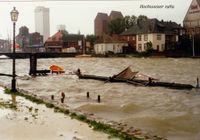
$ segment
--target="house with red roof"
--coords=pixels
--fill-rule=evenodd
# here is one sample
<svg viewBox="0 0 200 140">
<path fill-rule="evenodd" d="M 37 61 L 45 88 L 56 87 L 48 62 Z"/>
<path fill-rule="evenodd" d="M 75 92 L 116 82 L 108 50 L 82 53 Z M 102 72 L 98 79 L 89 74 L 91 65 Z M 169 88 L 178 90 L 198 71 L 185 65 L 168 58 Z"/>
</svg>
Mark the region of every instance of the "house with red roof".
<svg viewBox="0 0 200 140">
<path fill-rule="evenodd" d="M 65 30 L 60 30 L 52 36 L 48 38 L 45 42 L 45 46 L 46 52 L 61 52 L 78 53 L 83 53 L 84 46 L 84 42 L 85 40 L 84 35 L 76 34 L 70 34 Z"/>
<path fill-rule="evenodd" d="M 105 55 L 110 53 L 115 54 L 119 54 L 124 53 L 124 50 L 127 50 L 128 46 L 128 43 L 124 40 L 118 36 L 117 35 L 115 36 L 103 35 L 94 46 L 94 50 L 95 54 L 100 54 Z"/>
</svg>

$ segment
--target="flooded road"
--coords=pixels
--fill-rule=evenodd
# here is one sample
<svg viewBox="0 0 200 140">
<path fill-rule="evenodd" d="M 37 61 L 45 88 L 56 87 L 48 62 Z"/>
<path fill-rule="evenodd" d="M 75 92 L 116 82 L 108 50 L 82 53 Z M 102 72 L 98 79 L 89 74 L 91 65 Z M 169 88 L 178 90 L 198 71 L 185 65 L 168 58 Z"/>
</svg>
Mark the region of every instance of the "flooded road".
<svg viewBox="0 0 200 140">
<path fill-rule="evenodd" d="M 69 116 L 64 115 L 60 113 L 55 113 L 53 109 L 49 109 L 44 105 L 39 105 L 26 100 L 22 97 L 17 96 L 15 99 L 16 109 L 5 108 L 0 104 L 0 139 L 3 140 L 60 140 L 83 140 L 96 139 L 105 140 L 109 139 L 107 135 L 103 133 L 94 131 L 86 124 L 70 118 Z M 12 104 L 11 95 L 3 94 L 3 88 L 0 88 L 0 103 L 3 101 Z"/>
<path fill-rule="evenodd" d="M 16 71 L 17 75 L 24 76 L 23 78 L 17 78 L 17 84 L 18 88 L 23 89 L 42 97 L 50 98 L 51 94 L 55 96 L 55 100 L 60 100 L 60 93 L 64 92 L 66 96 L 65 104 L 67 104 L 71 109 L 75 109 L 84 112 L 91 113 L 98 118 L 102 118 L 106 120 L 112 120 L 124 123 L 130 126 L 136 127 L 153 134 L 161 136 L 171 140 L 198 140 L 200 136 L 200 91 L 194 89 L 190 91 L 186 90 L 179 90 L 156 87 L 137 87 L 123 83 L 105 83 L 100 81 L 79 79 L 74 75 L 66 74 L 80 68 L 83 73 L 88 74 L 93 74 L 103 76 L 111 76 L 118 73 L 125 68 L 130 65 L 132 69 L 159 79 L 161 81 L 176 82 L 195 85 L 197 76 L 200 76 L 200 59 L 192 59 L 156 58 L 57 58 L 55 59 L 38 59 L 38 69 L 47 69 L 54 64 L 61 66 L 66 70 L 66 73 L 61 75 L 51 75 L 44 77 L 29 78 L 26 76 L 29 71 L 29 60 L 25 59 L 17 60 Z M 12 60 L 6 59 L 0 61 L 0 73 L 12 73 Z M 0 77 L 0 84 L 6 85 L 10 84 L 11 79 L 7 77 Z M 97 104 L 96 100 L 98 95 L 100 95 L 102 102 Z M 86 92 L 90 91 L 90 99 L 86 99 Z"/>
</svg>

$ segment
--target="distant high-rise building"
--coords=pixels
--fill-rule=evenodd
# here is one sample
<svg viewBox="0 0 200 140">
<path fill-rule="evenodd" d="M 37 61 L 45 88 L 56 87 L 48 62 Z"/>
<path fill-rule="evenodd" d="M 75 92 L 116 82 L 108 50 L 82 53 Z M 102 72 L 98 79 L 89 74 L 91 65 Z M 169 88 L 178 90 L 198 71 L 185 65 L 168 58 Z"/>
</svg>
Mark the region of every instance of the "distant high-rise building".
<svg viewBox="0 0 200 140">
<path fill-rule="evenodd" d="M 45 42 L 48 38 L 50 35 L 50 29 L 49 14 L 49 8 L 41 7 L 43 6 L 39 6 L 35 8 L 35 31 L 41 34 L 42 36 L 43 34 L 43 42 Z"/>
</svg>

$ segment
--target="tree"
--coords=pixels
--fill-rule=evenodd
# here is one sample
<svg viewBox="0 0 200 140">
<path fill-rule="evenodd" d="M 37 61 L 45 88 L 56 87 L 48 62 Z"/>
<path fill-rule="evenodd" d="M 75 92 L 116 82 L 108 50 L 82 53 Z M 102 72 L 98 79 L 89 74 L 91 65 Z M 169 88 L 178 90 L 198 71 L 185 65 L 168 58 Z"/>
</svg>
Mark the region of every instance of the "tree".
<svg viewBox="0 0 200 140">
<path fill-rule="evenodd" d="M 108 33 L 111 35 L 115 34 L 119 34 L 123 32 L 125 30 L 125 26 L 124 19 L 122 18 L 118 18 L 111 20 L 108 24 Z"/>
<path fill-rule="evenodd" d="M 125 16 L 124 19 L 125 24 L 125 28 L 128 29 L 134 25 L 138 24 L 137 23 L 137 17 L 134 15 L 130 16 Z"/>
<path fill-rule="evenodd" d="M 90 48 L 89 46 L 88 51 L 86 48 L 86 53 L 87 51 L 91 52 L 92 52 L 94 48 L 93 49 L 94 45 L 98 39 L 98 37 L 92 34 L 90 35 L 86 35 L 86 42 L 90 42 Z"/>
<path fill-rule="evenodd" d="M 86 35 L 86 41 L 90 42 L 91 46 L 93 46 L 97 40 L 99 38 L 94 35 Z"/>
<path fill-rule="evenodd" d="M 145 50 L 149 51 L 152 51 L 153 49 L 153 45 L 151 41 L 150 41 L 148 42 L 147 43 L 147 49 Z"/>
<path fill-rule="evenodd" d="M 153 45 L 151 41 L 150 41 L 146 43 L 147 47 L 145 53 L 147 54 L 145 55 L 150 55 L 153 51 Z"/>
<path fill-rule="evenodd" d="M 140 15 L 137 19 L 137 23 L 139 21 L 147 21 L 148 17 L 144 15 Z"/>
</svg>

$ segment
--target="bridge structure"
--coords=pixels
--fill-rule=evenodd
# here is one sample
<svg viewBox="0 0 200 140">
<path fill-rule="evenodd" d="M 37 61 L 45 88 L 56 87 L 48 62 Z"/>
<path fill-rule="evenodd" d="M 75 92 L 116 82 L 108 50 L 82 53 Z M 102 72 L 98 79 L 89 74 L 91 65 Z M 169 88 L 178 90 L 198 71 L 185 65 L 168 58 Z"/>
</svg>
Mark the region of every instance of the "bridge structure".
<svg viewBox="0 0 200 140">
<path fill-rule="evenodd" d="M 50 73 L 50 70 L 38 70 L 37 67 L 37 59 L 40 58 L 49 58 L 66 57 L 74 57 L 78 54 L 76 53 L 48 53 L 44 52 L 46 53 L 14 53 L 16 54 L 10 53 L 0 53 L 0 57 L 2 55 L 4 55 L 11 59 L 14 57 L 17 59 L 28 58 L 30 59 L 30 64 L 29 75 L 35 76 L 40 75 L 47 75 L 47 73 Z M 12 75 L 10 74 L 0 73 L 0 76 L 5 76 L 12 77 Z"/>
<path fill-rule="evenodd" d="M 30 58 L 30 56 L 34 54 L 34 56 L 35 54 L 37 58 L 49 58 L 64 57 L 74 57 L 79 54 L 75 53 L 62 53 L 58 52 L 60 53 L 52 52 L 47 52 L 33 53 L 29 52 L 31 53 L 27 53 L 17 52 L 13 54 L 12 52 L 10 53 L 6 53 L 0 52 L 0 56 L 3 55 L 4 55 L 10 58 L 13 58 L 14 54 L 16 59 L 17 59 L 21 58 L 19 59 L 24 58 Z"/>
</svg>

